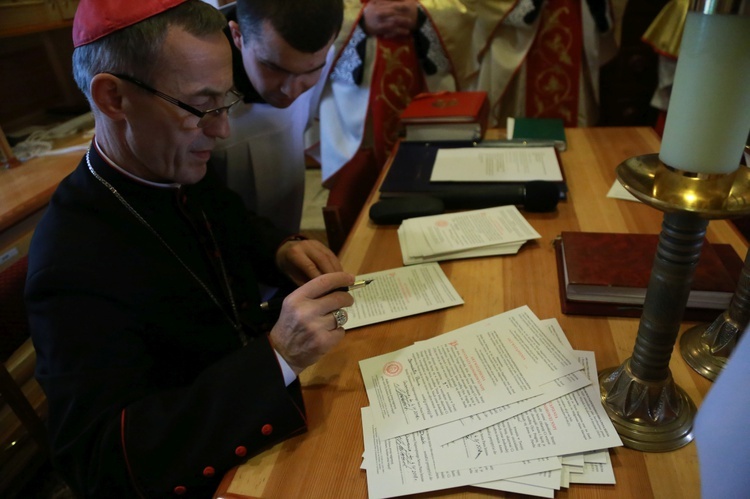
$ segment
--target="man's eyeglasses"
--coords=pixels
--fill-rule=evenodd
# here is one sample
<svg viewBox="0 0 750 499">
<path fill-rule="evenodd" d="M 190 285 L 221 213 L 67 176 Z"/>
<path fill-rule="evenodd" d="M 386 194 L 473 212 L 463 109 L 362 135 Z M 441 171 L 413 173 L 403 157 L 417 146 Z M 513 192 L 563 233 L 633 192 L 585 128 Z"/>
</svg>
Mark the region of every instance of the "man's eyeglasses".
<svg viewBox="0 0 750 499">
<path fill-rule="evenodd" d="M 122 74 L 108 73 L 113 76 L 133 84 L 185 110 L 199 118 L 197 125 L 198 128 L 203 128 L 207 126 L 216 118 L 242 100 L 243 96 L 235 90 L 231 90 L 224 96 L 224 105 L 216 108 L 203 111 L 184 103 L 177 99 L 157 90 L 137 79 L 128 75 Z"/>
</svg>

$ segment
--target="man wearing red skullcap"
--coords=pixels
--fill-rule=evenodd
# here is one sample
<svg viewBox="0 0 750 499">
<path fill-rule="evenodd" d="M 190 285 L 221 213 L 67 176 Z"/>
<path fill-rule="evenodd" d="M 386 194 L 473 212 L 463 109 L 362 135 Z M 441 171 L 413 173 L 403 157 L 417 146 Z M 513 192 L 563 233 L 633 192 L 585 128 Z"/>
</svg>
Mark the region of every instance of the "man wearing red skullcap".
<svg viewBox="0 0 750 499">
<path fill-rule="evenodd" d="M 216 9 L 198 0 L 145 0 L 137 2 L 81 0 L 74 23 L 74 77 L 90 103 L 96 120 L 96 137 L 76 170 L 61 183 L 36 230 L 30 247 L 26 299 L 32 336 L 37 353 L 37 377 L 49 400 L 49 422 L 53 461 L 80 497 L 211 496 L 225 471 L 264 448 L 305 429 L 305 412 L 297 375 L 343 338 L 346 316 L 337 309 L 353 304 L 351 295 L 333 290 L 354 281 L 324 245 L 296 237 L 247 212 L 237 195 L 226 189 L 206 163 L 217 140 L 229 134 L 227 111 L 242 97 L 233 90 L 230 47 L 222 31 L 227 22 Z M 276 286 L 291 282 L 300 286 L 286 298 L 277 318 L 260 308 L 260 283 Z"/>
</svg>

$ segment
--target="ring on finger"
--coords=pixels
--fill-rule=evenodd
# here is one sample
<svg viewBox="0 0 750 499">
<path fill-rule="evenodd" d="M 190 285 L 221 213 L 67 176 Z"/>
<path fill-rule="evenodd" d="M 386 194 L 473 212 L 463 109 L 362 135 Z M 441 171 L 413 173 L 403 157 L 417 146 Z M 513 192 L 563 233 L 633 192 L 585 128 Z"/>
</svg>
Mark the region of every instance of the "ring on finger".
<svg viewBox="0 0 750 499">
<path fill-rule="evenodd" d="M 346 311 L 342 309 L 335 309 L 332 313 L 336 323 L 336 329 L 344 326 L 348 320 L 348 315 Z"/>
</svg>

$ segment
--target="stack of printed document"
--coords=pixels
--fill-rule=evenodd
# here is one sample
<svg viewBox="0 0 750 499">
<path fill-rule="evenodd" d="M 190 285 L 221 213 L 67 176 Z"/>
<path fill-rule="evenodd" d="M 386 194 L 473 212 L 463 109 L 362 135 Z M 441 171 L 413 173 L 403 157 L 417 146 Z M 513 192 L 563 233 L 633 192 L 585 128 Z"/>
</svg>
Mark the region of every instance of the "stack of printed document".
<svg viewBox="0 0 750 499">
<path fill-rule="evenodd" d="M 404 265 L 464 258 L 499 255 L 516 254 L 526 241 L 541 238 L 540 234 L 532 227 L 515 206 L 510 205 L 483 209 L 413 218 L 404 220 L 398 230 L 398 234 Z"/>
<path fill-rule="evenodd" d="M 370 405 L 362 409 L 364 451 L 362 467 L 367 473 L 369 499 L 394 497 L 468 485 L 497 490 L 553 498 L 556 491 L 573 484 L 615 484 L 608 448 L 623 445 L 601 403 L 593 352 L 573 351 L 555 318 L 541 322 L 528 307 L 524 306 L 394 352 L 359 361 Z"/>
</svg>

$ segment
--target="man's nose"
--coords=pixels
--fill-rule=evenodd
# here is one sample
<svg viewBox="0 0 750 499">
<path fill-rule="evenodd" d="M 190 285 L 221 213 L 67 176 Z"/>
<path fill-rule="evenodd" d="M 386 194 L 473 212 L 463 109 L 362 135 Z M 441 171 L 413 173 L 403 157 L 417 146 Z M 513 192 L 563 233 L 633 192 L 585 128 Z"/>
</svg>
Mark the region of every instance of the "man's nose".
<svg viewBox="0 0 750 499">
<path fill-rule="evenodd" d="M 228 116 L 228 112 L 224 111 L 215 117 L 203 128 L 204 134 L 210 137 L 224 139 L 230 136 L 230 128 Z"/>
<path fill-rule="evenodd" d="M 284 94 L 291 99 L 294 100 L 307 90 L 313 86 L 316 80 L 309 77 L 309 75 L 289 75 L 284 82 L 281 89 Z"/>
</svg>

